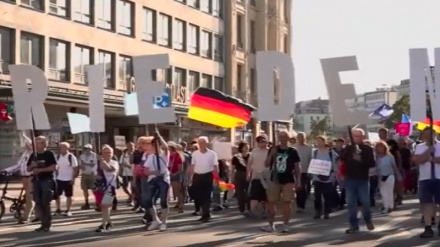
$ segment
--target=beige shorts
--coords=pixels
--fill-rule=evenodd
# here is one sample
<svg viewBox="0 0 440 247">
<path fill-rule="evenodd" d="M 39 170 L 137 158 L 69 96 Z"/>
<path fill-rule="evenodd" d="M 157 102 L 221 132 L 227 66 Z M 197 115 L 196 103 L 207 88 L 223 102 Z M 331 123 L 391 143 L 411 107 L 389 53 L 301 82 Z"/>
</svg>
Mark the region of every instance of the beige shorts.
<svg viewBox="0 0 440 247">
<path fill-rule="evenodd" d="M 280 184 L 269 181 L 267 185 L 267 198 L 269 202 L 276 202 L 280 201 L 285 202 L 292 202 L 295 198 L 296 192 L 295 194 L 295 189 L 293 188 L 293 184 Z"/>
<path fill-rule="evenodd" d="M 95 180 L 95 176 L 93 174 L 89 175 L 85 174 L 82 174 L 81 177 L 81 189 L 84 190 L 90 190 L 94 189 Z"/>
</svg>

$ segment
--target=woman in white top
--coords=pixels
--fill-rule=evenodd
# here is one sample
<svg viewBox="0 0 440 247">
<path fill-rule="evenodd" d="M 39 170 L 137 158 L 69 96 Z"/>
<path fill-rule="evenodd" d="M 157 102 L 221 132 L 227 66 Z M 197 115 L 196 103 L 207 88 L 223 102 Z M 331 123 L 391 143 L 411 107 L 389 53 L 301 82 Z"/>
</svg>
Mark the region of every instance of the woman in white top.
<svg viewBox="0 0 440 247">
<path fill-rule="evenodd" d="M 147 159 L 144 164 L 144 172 L 147 177 L 147 188 L 142 188 L 142 192 L 146 197 L 146 209 L 149 210 L 153 220 L 151 224 L 148 228 L 148 230 L 154 230 L 158 229 L 164 232 L 167 228 L 166 224 L 168 213 L 168 206 L 170 183 L 170 173 L 168 169 L 169 157 L 168 145 L 158 133 L 155 133 L 155 136 L 145 137 L 143 142 L 145 146 L 145 150 L 148 155 Z M 160 219 L 154 206 L 154 199 L 156 194 L 159 195 L 161 207 L 161 216 Z M 155 144 L 156 140 L 158 143 L 159 149 L 158 151 Z M 144 194 L 144 189 L 146 190 Z"/>
<path fill-rule="evenodd" d="M 116 194 L 117 178 L 119 170 L 119 165 L 118 161 L 112 159 L 114 152 L 113 148 L 105 144 L 102 149 L 100 158 L 99 159 L 99 169 L 102 171 L 98 171 L 98 176 L 102 176 L 104 177 L 103 181 L 105 181 L 104 190 L 104 196 L 103 201 L 106 200 L 106 197 L 110 197 L 107 203 L 101 203 L 102 223 L 96 231 L 101 232 L 111 230 L 113 227 L 110 217 L 112 205 L 113 200 Z"/>
<path fill-rule="evenodd" d="M 26 136 L 23 131 L 22 138 L 24 139 L 25 147 L 24 151 L 19 159 L 16 164 L 3 170 L 4 172 L 9 173 L 14 173 L 19 172 L 19 174 L 22 178 L 21 183 L 22 181 L 22 187 L 24 191 L 25 195 L 25 199 L 26 203 L 24 212 L 20 220 L 19 218 L 18 224 L 25 224 L 29 223 L 30 217 L 34 207 L 34 204 L 32 196 L 32 191 L 33 187 L 31 182 L 32 178 L 31 176 L 32 172 L 27 172 L 27 166 L 30 161 L 29 159 L 32 153 L 32 143 L 31 139 Z M 37 219 L 34 220 L 37 221 Z"/>
</svg>

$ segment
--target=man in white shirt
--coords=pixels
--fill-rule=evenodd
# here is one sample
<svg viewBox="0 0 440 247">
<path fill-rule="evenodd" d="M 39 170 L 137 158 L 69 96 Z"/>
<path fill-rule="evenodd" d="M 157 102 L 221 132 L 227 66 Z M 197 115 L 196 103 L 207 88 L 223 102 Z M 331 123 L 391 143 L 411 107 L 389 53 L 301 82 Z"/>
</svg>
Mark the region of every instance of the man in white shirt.
<svg viewBox="0 0 440 247">
<path fill-rule="evenodd" d="M 197 192 L 194 199 L 196 204 L 200 205 L 202 212 L 202 217 L 198 220 L 202 222 L 207 222 L 210 220 L 211 194 L 213 190 L 213 174 L 218 175 L 218 161 L 217 154 L 211 150 L 207 147 L 209 142 L 208 137 L 204 136 L 198 137 L 198 142 L 199 150 L 193 152 L 192 157 L 191 165 L 188 171 L 192 176 L 192 183 L 193 189 Z"/>
<path fill-rule="evenodd" d="M 430 238 L 434 236 L 434 232 L 431 226 L 431 221 L 428 219 L 435 218 L 437 208 L 437 204 L 440 204 L 440 143 L 434 139 L 434 135 L 430 128 L 425 128 L 421 134 L 421 138 L 424 142 L 416 145 L 414 153 L 414 161 L 419 167 L 419 198 L 425 223 L 425 231 L 419 236 L 422 238 Z M 440 237 L 440 223 L 438 226 L 438 234 Z"/>
<path fill-rule="evenodd" d="M 301 177 L 301 186 L 297 193 L 297 200 L 296 198 L 297 206 L 297 212 L 300 213 L 305 209 L 308 196 L 309 197 L 311 189 L 311 178 L 308 173 L 308 167 L 312 158 L 312 147 L 306 143 L 306 134 L 303 132 L 299 132 L 297 135 L 297 142 L 295 146 L 300 158 L 301 172 L 302 170 Z"/>
<path fill-rule="evenodd" d="M 59 153 L 56 158 L 57 158 L 57 167 L 58 169 L 56 175 L 57 186 L 56 197 L 56 202 L 57 210 L 55 211 L 55 215 L 60 215 L 62 214 L 60 202 L 60 197 L 64 194 L 66 198 L 66 210 L 64 213 L 65 216 L 72 216 L 70 211 L 72 203 L 73 189 L 74 183 L 76 178 L 78 174 L 78 163 L 77 159 L 73 154 L 69 152 L 70 144 L 66 142 L 61 142 L 59 145 Z"/>
<path fill-rule="evenodd" d="M 94 190 L 95 176 L 97 172 L 97 155 L 92 150 L 93 148 L 91 144 L 86 144 L 83 149 L 83 153 L 79 157 L 80 162 L 81 178 L 81 188 L 83 192 L 85 203 L 80 209 L 85 210 L 90 209 L 89 198 L 89 190 Z"/>
</svg>

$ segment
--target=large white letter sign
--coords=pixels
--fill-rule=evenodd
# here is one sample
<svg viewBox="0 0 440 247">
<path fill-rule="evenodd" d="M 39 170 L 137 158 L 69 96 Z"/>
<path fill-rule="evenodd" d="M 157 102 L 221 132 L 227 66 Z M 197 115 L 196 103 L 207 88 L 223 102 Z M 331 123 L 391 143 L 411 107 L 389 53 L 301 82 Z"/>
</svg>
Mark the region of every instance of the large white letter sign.
<svg viewBox="0 0 440 247">
<path fill-rule="evenodd" d="M 320 59 L 326 86 L 329 97 L 330 107 L 331 108 L 333 121 L 336 126 L 342 126 L 358 124 L 366 124 L 369 122 L 368 113 L 362 112 L 350 112 L 347 108 L 345 102 L 348 99 L 352 99 L 356 97 L 355 88 L 353 84 L 342 84 L 339 73 L 345 71 L 351 71 L 358 70 L 357 60 L 355 56 L 351 56 L 347 57 Z"/>
<path fill-rule="evenodd" d="M 50 125 L 44 103 L 48 95 L 48 87 L 46 78 L 42 70 L 35 66 L 29 65 L 9 65 L 15 112 L 16 112 L 17 129 L 22 130 L 29 130 L 33 129 L 32 118 L 33 118 L 35 125 L 35 129 L 40 130 L 46 130 L 50 129 Z M 27 80 L 31 80 L 31 91 L 28 90 Z"/>
<path fill-rule="evenodd" d="M 258 104 L 257 116 L 258 120 L 263 121 L 290 120 L 295 106 L 295 87 L 294 68 L 292 58 L 285 53 L 273 51 L 264 51 L 262 52 L 257 52 L 256 59 L 257 78 Z M 278 68 L 279 84 L 275 93 L 274 70 Z M 275 105 L 275 94 L 278 94 L 278 103 Z"/>
<path fill-rule="evenodd" d="M 165 89 L 165 84 L 162 82 L 153 81 L 151 75 L 152 70 L 159 69 L 165 69 L 170 67 L 168 54 L 160 54 L 156 55 L 147 55 L 134 57 L 133 62 L 134 78 L 136 78 L 136 86 L 137 98 L 139 113 L 139 124 L 151 124 L 173 122 L 175 121 L 175 112 L 173 107 L 161 108 L 155 108 L 153 99 L 158 95 L 162 95 Z M 145 99 L 152 99 L 146 101 Z"/>
<path fill-rule="evenodd" d="M 103 65 L 87 65 L 85 67 L 87 79 L 89 87 L 89 108 L 90 130 L 92 132 L 98 133 L 101 132 L 105 132 L 105 117 L 104 94 L 104 78 L 105 78 Z"/>
<path fill-rule="evenodd" d="M 429 62 L 428 51 L 424 48 L 419 49 L 409 49 L 410 63 L 410 109 L 411 119 L 414 121 L 422 121 L 426 119 L 426 111 L 427 107 L 426 100 L 426 89 L 428 89 L 431 102 L 431 107 L 434 120 L 435 119 L 440 119 L 440 48 L 435 48 L 434 52 L 435 54 L 435 65 L 434 69 L 435 73 L 434 79 Z"/>
</svg>

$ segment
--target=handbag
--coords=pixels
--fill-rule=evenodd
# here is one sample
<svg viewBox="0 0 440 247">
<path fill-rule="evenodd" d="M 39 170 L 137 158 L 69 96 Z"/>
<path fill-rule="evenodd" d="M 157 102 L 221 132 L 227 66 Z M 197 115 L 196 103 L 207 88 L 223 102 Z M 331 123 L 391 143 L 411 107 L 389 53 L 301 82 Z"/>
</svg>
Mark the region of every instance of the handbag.
<svg viewBox="0 0 440 247">
<path fill-rule="evenodd" d="M 114 194 L 110 191 L 106 191 L 108 192 L 105 192 L 103 197 L 102 200 L 101 205 L 104 206 L 111 206 L 113 203 L 115 197 Z"/>
</svg>

